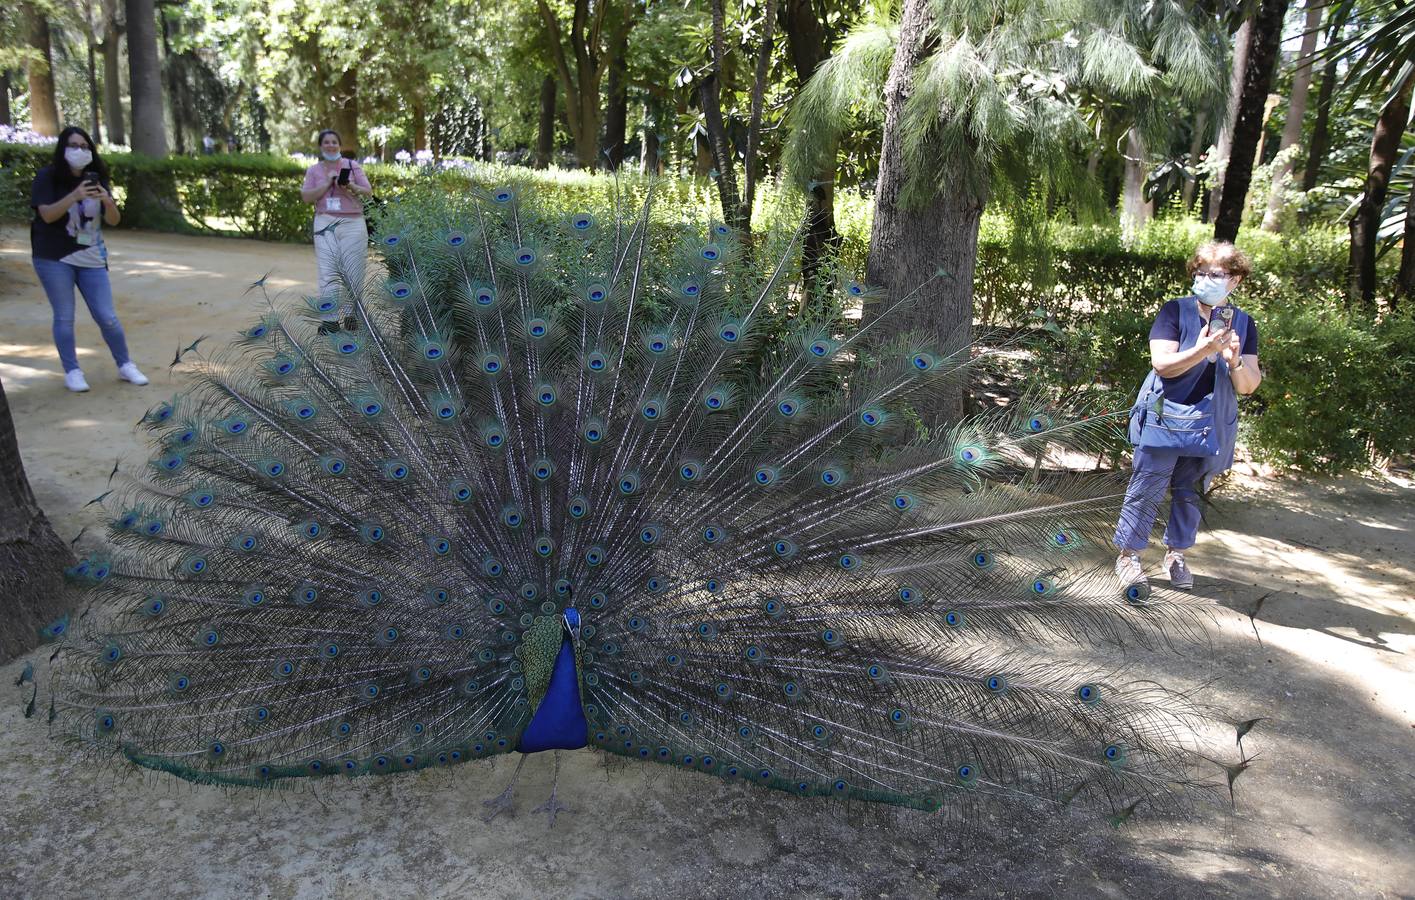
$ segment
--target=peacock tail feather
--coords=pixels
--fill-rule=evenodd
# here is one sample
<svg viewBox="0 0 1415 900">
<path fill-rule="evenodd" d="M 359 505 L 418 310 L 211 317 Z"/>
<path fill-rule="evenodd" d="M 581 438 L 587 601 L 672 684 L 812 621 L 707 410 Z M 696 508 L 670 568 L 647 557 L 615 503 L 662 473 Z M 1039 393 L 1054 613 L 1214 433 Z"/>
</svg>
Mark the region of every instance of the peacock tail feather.
<svg viewBox="0 0 1415 900">
<path fill-rule="evenodd" d="M 1104 567 L 1124 484 L 1057 464 L 1115 429 L 1107 416 L 1084 418 L 1028 401 L 927 431 L 911 405 L 967 374 L 978 354 L 792 318 L 792 235 L 770 248 L 741 246 L 725 227 L 704 234 L 656 224 L 652 208 L 547 218 L 510 188 L 414 209 L 380 239 L 382 279 L 352 293 L 356 328 L 318 334 L 337 298 L 271 306 L 228 348 L 197 364 L 189 388 L 144 417 L 156 447 L 146 471 L 116 494 L 109 546 L 72 570 L 84 612 L 53 627 L 65 645 L 53 711 L 57 728 L 89 748 L 202 783 L 265 785 L 296 777 L 394 773 L 514 752 L 549 691 L 560 648 L 571 645 L 587 744 L 601 751 L 801 794 L 938 810 L 986 797 L 1089 801 L 1117 811 L 1140 797 L 1157 806 L 1183 801 L 1204 762 L 1189 735 L 1201 716 L 1186 697 L 1055 653 L 1057 642 L 1148 644 L 1194 633 L 1193 602 L 1139 585 L 1121 590 Z"/>
</svg>

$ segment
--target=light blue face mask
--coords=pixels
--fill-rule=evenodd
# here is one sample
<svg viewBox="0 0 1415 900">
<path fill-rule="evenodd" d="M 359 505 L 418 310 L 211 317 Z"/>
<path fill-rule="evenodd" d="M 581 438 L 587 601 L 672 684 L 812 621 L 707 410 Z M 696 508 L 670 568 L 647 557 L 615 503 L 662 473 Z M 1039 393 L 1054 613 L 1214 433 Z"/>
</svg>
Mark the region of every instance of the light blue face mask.
<svg viewBox="0 0 1415 900">
<path fill-rule="evenodd" d="M 1231 292 L 1228 277 L 1219 277 L 1200 275 L 1196 275 L 1193 282 L 1192 292 L 1203 303 L 1210 306 L 1219 305 Z"/>
<path fill-rule="evenodd" d="M 321 155 L 324 160 L 329 161 L 337 161 L 341 158 L 341 154 L 337 152 L 332 153 L 326 152 L 322 152 Z"/>
</svg>

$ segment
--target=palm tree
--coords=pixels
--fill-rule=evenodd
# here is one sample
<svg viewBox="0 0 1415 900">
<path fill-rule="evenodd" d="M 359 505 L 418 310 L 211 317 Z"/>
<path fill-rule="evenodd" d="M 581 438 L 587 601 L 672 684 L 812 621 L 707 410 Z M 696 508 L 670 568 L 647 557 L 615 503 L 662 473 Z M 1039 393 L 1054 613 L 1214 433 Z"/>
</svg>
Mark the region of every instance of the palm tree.
<svg viewBox="0 0 1415 900">
<path fill-rule="evenodd" d="M 1372 306 L 1375 297 L 1378 232 L 1401 139 L 1409 118 L 1412 95 L 1415 90 L 1415 4 L 1407 0 L 1389 0 L 1365 11 L 1368 24 L 1351 36 L 1330 46 L 1327 53 L 1352 58 L 1345 85 L 1357 93 L 1385 93 L 1384 101 L 1374 129 L 1361 201 L 1350 223 L 1349 294 Z M 1415 240 L 1404 241 L 1398 287 L 1408 297 L 1415 291 Z M 1344 0 L 1333 15 L 1350 8 L 1355 0 Z M 1411 205 L 1406 205 L 1406 233 L 1411 236 L 1410 217 Z"/>
<path fill-rule="evenodd" d="M 906 0 L 897 23 L 876 16 L 853 30 L 837 53 L 819 69 L 796 102 L 787 165 L 801 183 L 823 168 L 821 153 L 830 152 L 843 129 L 857 119 L 883 123 L 884 132 L 867 269 L 868 282 L 889 297 L 920 296 L 909 314 L 891 316 L 891 330 L 920 330 L 944 349 L 969 340 L 975 258 L 981 214 L 988 202 L 998 203 L 1028 231 L 1041 229 L 1049 199 L 1061 193 L 1083 195 L 1092 183 L 1083 152 L 1093 138 L 1078 100 L 1083 92 L 1126 100 L 1138 111 L 1158 112 L 1164 94 L 1206 95 L 1222 90 L 1215 19 L 1178 3 L 1136 4 L 1122 0 Z M 960 395 L 923 414 L 932 422 L 954 416 L 962 405 Z M 875 316 L 874 304 L 866 303 L 866 321 Z"/>
</svg>

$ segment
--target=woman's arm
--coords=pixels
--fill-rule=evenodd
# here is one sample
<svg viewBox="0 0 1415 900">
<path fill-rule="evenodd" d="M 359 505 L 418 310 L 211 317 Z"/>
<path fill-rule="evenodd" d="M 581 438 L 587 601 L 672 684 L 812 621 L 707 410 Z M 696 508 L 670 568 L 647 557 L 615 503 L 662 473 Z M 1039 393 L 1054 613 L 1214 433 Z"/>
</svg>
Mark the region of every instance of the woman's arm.
<svg viewBox="0 0 1415 900">
<path fill-rule="evenodd" d="M 315 203 L 332 189 L 337 176 L 332 176 L 321 180 L 322 171 L 317 164 L 307 173 L 306 178 L 301 190 L 301 198 L 304 203 Z"/>
<path fill-rule="evenodd" d="M 1210 355 L 1218 351 L 1226 341 L 1224 331 L 1214 335 L 1209 334 L 1206 326 L 1195 346 L 1187 350 L 1180 351 L 1178 342 L 1171 340 L 1150 340 L 1150 347 L 1152 367 L 1161 377 L 1178 377 L 1201 363 Z"/>
<path fill-rule="evenodd" d="M 112 196 L 110 191 L 100 186 L 101 195 L 99 198 L 103 207 L 103 218 L 104 222 L 107 226 L 114 227 L 120 223 L 121 215 Z"/>
<path fill-rule="evenodd" d="M 373 193 L 365 171 L 361 167 L 351 162 L 351 174 L 349 183 L 345 186 L 354 193 L 365 196 L 371 196 Z"/>
<path fill-rule="evenodd" d="M 1263 377 L 1257 354 L 1241 354 L 1241 341 L 1235 332 L 1223 349 L 1222 355 L 1229 368 L 1230 378 L 1237 394 L 1246 395 L 1253 393 L 1261 383 Z"/>
<path fill-rule="evenodd" d="M 51 225 L 64 217 L 73 205 L 85 196 L 85 185 L 81 184 L 72 191 L 52 203 L 39 205 L 35 208 L 42 220 Z"/>
</svg>

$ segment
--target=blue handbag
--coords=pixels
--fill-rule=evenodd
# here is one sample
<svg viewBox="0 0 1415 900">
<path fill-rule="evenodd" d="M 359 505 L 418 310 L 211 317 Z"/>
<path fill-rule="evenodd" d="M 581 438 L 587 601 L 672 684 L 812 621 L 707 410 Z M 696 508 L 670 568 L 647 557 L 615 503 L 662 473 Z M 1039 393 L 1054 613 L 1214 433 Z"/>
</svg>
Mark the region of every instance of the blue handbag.
<svg viewBox="0 0 1415 900">
<path fill-rule="evenodd" d="M 1214 398 L 1212 393 L 1193 404 L 1178 403 L 1164 398 L 1158 376 L 1152 372 L 1143 385 L 1131 410 L 1129 434 L 1132 445 L 1146 449 L 1176 451 L 1178 455 L 1202 457 L 1217 456 L 1223 448 L 1213 408 Z"/>
</svg>

